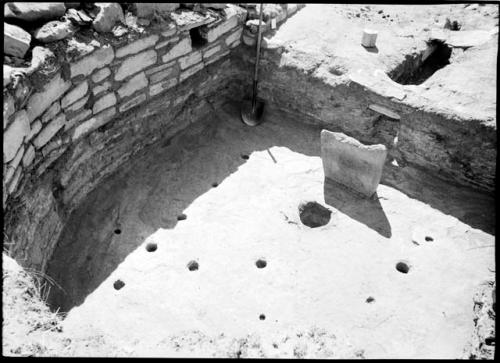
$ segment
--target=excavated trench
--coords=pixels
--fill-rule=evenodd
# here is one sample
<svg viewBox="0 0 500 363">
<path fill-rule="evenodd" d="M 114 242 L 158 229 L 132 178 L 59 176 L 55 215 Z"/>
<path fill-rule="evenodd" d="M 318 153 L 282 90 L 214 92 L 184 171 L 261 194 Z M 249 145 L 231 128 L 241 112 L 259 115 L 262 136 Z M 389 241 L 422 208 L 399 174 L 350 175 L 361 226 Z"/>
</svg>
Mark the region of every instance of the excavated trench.
<svg viewBox="0 0 500 363">
<path fill-rule="evenodd" d="M 451 356 L 464 345 L 464 334 L 470 330 L 470 294 L 493 261 L 486 247 L 494 235 L 494 203 L 491 195 L 440 177 L 433 168 L 405 157 L 409 138 L 407 129 L 413 110 L 401 111 L 401 119 L 363 107 L 362 127 L 337 121 L 367 100 L 356 84 L 328 89 L 338 103 L 321 103 L 334 121 L 327 125 L 305 107 L 292 106 L 283 84 L 302 84 L 307 76 L 290 69 L 276 71 L 272 53 L 264 54 L 262 93 L 267 101 L 264 124 L 250 129 L 239 121 L 239 101 L 250 93 L 251 53 L 243 48 L 175 88 L 168 100 L 182 100 L 170 109 L 161 96 L 125 114 L 68 149 L 42 176 L 30 180 L 6 217 L 8 234 L 26 242 L 13 251 L 54 279 L 48 302 L 52 309 L 68 313 L 68 326 L 76 329 L 83 320 L 97 325 L 106 332 L 127 331 L 131 340 L 155 335 L 162 326 L 168 334 L 188 329 L 235 333 L 253 329 L 264 335 L 266 331 L 306 326 L 312 323 L 334 331 L 339 327 L 350 335 L 351 342 L 376 356 L 384 344 L 394 356 L 428 354 L 428 345 L 442 345 L 434 351 Z M 362 199 L 325 179 L 321 165 L 319 137 L 322 128 L 345 132 L 367 143 L 384 143 L 390 150 L 376 199 Z M 452 49 L 441 43 L 433 43 L 431 52 L 405 61 L 388 76 L 403 85 L 419 85 L 448 64 Z M 196 29 L 189 32 L 195 50 L 206 45 Z M 130 320 L 138 320 L 144 325 L 135 332 Z M 446 140 L 435 138 L 432 142 L 446 148 Z M 391 101 L 370 95 L 371 102 Z M 464 258 L 470 249 L 475 249 L 473 257 Z M 42 243 L 38 246 L 28 243 L 38 238 Z M 350 103 L 340 102 L 348 94 Z M 269 96 L 274 81 L 275 93 Z"/>
<path fill-rule="evenodd" d="M 388 74 L 391 79 L 400 84 L 405 85 L 420 85 L 433 75 L 437 71 L 450 64 L 450 58 L 452 55 L 452 48 L 443 42 L 436 40 L 429 42 L 427 49 L 415 57 L 407 56 L 405 61 L 399 66 Z"/>
<path fill-rule="evenodd" d="M 370 334 L 382 334 L 387 329 L 403 336 L 410 334 L 399 322 L 408 321 L 414 330 L 420 324 L 410 318 L 425 306 L 434 306 L 426 316 L 435 320 L 443 311 L 454 318 L 430 329 L 427 334 L 438 338 L 438 330 L 457 328 L 446 351 L 451 352 L 461 344 L 469 303 L 463 300 L 480 275 L 476 261 L 488 261 L 490 254 L 484 249 L 466 264 L 459 255 L 488 241 L 488 236 L 428 205 L 424 206 L 414 188 L 425 178 L 436 194 L 425 202 L 434 205 L 444 202 L 436 200 L 447 194 L 448 210 L 471 215 L 490 207 L 484 202 L 470 203 L 470 191 L 455 187 L 425 173 L 400 174 L 388 164 L 376 200 L 361 200 L 323 178 L 319 148 L 319 128 L 286 119 L 270 105 L 267 121 L 258 128 L 246 128 L 239 119 L 237 103 L 226 103 L 217 114 L 211 113 L 167 141 L 160 141 L 145 149 L 96 186 L 68 218 L 46 271 L 61 287 L 52 287 L 48 301 L 53 309 L 68 312 L 67 325 L 72 326 L 77 321 L 88 321 L 99 304 L 100 327 L 115 331 L 130 313 L 150 327 L 154 320 L 172 326 L 167 331 L 178 334 L 177 318 L 181 327 L 238 334 L 232 326 L 235 320 L 241 329 L 256 329 L 264 337 L 265 331 L 303 325 L 311 321 L 332 330 L 340 324 L 355 345 L 374 353 L 378 339 Z M 437 290 L 448 288 L 458 280 L 465 286 L 458 295 L 451 293 L 438 299 Z M 357 327 L 363 320 L 372 326 L 373 333 Z M 272 304 L 264 303 L 254 296 L 265 294 Z M 332 303 L 339 313 L 332 314 L 328 308 Z M 157 311 L 153 319 L 147 317 L 149 311 Z M 310 308 L 298 311 L 295 304 Z M 426 276 L 432 276 L 433 284 L 429 285 Z M 214 322 L 210 330 L 205 324 Z M 406 193 L 417 195 L 408 199 Z"/>
</svg>

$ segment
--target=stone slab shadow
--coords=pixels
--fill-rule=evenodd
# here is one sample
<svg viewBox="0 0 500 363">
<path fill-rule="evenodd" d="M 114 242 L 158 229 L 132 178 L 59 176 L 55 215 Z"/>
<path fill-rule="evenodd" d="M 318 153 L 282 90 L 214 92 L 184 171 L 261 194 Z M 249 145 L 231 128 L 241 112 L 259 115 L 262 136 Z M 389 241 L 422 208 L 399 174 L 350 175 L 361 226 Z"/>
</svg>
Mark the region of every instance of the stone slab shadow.
<svg viewBox="0 0 500 363">
<path fill-rule="evenodd" d="M 324 199 L 326 204 L 345 214 L 370 228 L 386 238 L 391 238 L 392 234 L 392 230 L 387 217 L 379 201 L 376 193 L 370 198 L 365 198 L 362 194 L 354 192 L 345 186 L 325 177 L 324 182 Z"/>
</svg>

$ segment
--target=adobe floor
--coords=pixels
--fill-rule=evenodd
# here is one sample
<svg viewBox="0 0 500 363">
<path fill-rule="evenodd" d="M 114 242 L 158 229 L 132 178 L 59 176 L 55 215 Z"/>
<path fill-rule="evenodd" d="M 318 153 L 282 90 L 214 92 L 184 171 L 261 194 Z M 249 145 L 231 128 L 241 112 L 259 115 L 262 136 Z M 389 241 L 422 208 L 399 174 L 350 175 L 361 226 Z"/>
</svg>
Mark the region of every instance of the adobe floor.
<svg viewBox="0 0 500 363">
<path fill-rule="evenodd" d="M 427 178 L 434 200 L 413 188 L 413 198 L 402 192 L 412 184 L 412 179 L 399 172 L 399 181 L 388 171 L 378 189 L 378 201 L 358 200 L 338 187 L 325 182 L 320 156 L 319 129 L 274 116 L 257 128 L 246 127 L 240 122 L 237 107 L 232 106 L 189 129 L 169 145 L 158 145 L 148 150 L 93 192 L 69 222 L 48 273 L 67 290 L 66 309 L 72 308 L 64 322 L 64 332 L 74 336 L 103 333 L 132 355 L 149 356 L 180 354 L 162 344 L 168 335 L 195 330 L 208 334 L 236 337 L 254 333 L 263 339 L 267 356 L 283 356 L 288 345 L 274 337 L 313 327 L 324 329 L 346 343 L 338 344 L 335 357 L 351 356 L 350 350 L 363 350 L 365 358 L 459 358 L 472 332 L 472 296 L 477 286 L 492 275 L 494 268 L 494 236 L 459 221 L 470 215 L 495 215 L 492 199 Z M 297 215 L 300 201 L 316 201 L 333 211 L 330 222 L 323 227 L 312 229 L 303 225 Z M 408 274 L 399 273 L 394 266 L 401 261 L 407 262 L 411 268 Z M 186 265 L 192 260 L 199 262 L 199 269 L 191 272 Z M 254 263 L 260 258 L 267 260 L 267 266 L 259 270 Z M 156 252 L 148 252 L 145 247 L 150 241 L 157 244 Z M 193 355 L 207 354 L 203 344 L 199 344 Z M 117 279 L 126 283 L 119 291 L 112 286 Z M 176 220 L 182 212 L 188 217 L 184 220 Z M 447 205 L 441 210 L 431 206 Z"/>
</svg>

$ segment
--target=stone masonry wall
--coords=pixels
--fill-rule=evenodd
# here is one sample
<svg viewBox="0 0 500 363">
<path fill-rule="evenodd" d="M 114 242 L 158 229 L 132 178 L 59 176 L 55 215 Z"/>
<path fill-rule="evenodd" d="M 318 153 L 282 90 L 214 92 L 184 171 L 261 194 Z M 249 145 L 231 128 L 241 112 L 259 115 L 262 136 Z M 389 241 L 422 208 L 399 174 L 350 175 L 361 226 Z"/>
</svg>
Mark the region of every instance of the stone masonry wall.
<svg viewBox="0 0 500 363">
<path fill-rule="evenodd" d="M 243 9 L 235 6 L 229 8 L 228 16 L 206 30 L 212 36 L 205 46 L 196 49 L 192 47 L 189 29 L 171 27 L 155 34 L 147 34 L 126 45 L 96 44 L 90 53 L 72 60 L 69 65 L 63 64 L 60 70 L 46 80 L 41 90 L 33 91 L 31 87 L 20 82 L 15 89 L 4 90 L 4 208 L 7 198 L 14 194 L 27 174 L 31 172 L 38 176 L 71 145 L 134 107 L 160 96 L 219 59 L 228 56 L 231 49 L 239 45 L 245 13 Z"/>
</svg>

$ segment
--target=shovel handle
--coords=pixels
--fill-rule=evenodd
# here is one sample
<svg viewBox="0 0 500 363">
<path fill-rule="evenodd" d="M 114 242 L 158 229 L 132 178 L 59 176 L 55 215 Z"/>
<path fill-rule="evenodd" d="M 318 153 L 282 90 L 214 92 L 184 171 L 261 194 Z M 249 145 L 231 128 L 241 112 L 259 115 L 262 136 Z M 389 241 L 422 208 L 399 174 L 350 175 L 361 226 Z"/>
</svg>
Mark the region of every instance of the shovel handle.
<svg viewBox="0 0 500 363">
<path fill-rule="evenodd" d="M 260 57 L 261 39 L 262 29 L 263 7 L 263 3 L 260 4 L 259 21 L 258 31 L 257 44 L 256 58 L 253 84 L 252 107 L 252 112 L 255 113 L 256 100 L 257 96 L 258 74 L 259 63 Z"/>
</svg>

